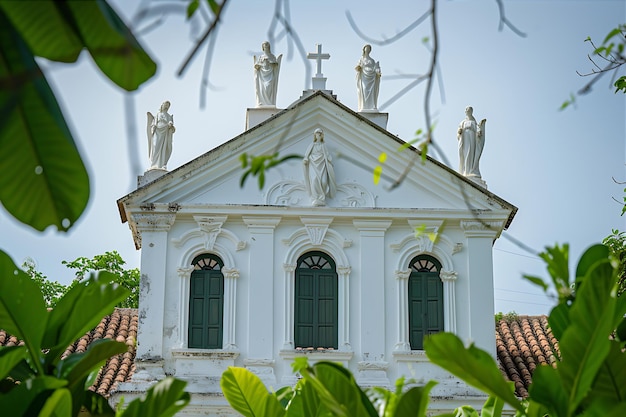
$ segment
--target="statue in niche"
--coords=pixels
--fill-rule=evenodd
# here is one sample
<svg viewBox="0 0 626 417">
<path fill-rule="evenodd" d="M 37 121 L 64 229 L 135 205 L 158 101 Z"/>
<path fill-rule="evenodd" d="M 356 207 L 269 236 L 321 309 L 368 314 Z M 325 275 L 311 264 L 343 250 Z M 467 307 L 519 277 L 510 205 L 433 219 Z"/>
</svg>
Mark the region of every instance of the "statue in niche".
<svg viewBox="0 0 626 417">
<path fill-rule="evenodd" d="M 367 44 L 363 47 L 363 54 L 355 68 L 357 72 L 356 77 L 357 82 L 358 104 L 358 111 L 377 111 L 377 104 L 379 92 L 379 88 L 381 73 L 379 62 L 370 57 L 371 45 Z"/>
<path fill-rule="evenodd" d="M 334 169 L 332 163 L 332 159 L 325 146 L 323 130 L 319 128 L 314 131 L 314 137 L 313 142 L 307 149 L 304 156 L 303 163 L 306 190 L 310 197 L 313 206 L 325 206 L 327 197 L 333 198 L 336 194 L 337 186 L 336 186 Z"/>
<path fill-rule="evenodd" d="M 150 112 L 147 112 L 147 127 L 148 145 L 150 164 L 150 169 L 166 169 L 166 165 L 171 155 L 172 150 L 173 134 L 175 130 L 172 114 L 168 113 L 170 106 L 170 101 L 164 101 L 161 106 L 155 118 Z"/>
<path fill-rule="evenodd" d="M 486 119 L 482 119 L 479 125 L 473 115 L 473 108 L 469 105 L 465 110 L 466 118 L 460 122 L 457 133 L 459 152 L 459 173 L 467 177 L 474 179 L 481 180 L 481 175 L 479 169 L 479 161 L 483 150 L 485 138 L 485 127 Z"/>
<path fill-rule="evenodd" d="M 257 107 L 270 106 L 276 106 L 277 89 L 280 66 L 282 58 L 282 54 L 276 58 L 271 51 L 270 43 L 266 41 L 262 43 L 262 48 L 263 52 L 258 58 L 254 55 L 254 73 Z"/>
</svg>

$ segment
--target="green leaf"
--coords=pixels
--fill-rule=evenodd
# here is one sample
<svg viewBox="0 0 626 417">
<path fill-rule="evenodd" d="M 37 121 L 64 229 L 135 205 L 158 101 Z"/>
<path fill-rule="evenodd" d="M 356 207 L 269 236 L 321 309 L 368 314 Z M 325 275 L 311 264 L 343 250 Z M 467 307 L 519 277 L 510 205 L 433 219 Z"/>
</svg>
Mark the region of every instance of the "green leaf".
<svg viewBox="0 0 626 417">
<path fill-rule="evenodd" d="M 66 3 L 74 19 L 72 23 L 75 24 L 82 40 L 100 70 L 112 81 L 120 87 L 128 91 L 136 90 L 143 83 L 152 77 L 156 72 L 157 66 L 151 58 L 142 48 L 132 33 L 115 12 L 105 1 L 70 1 Z"/>
<path fill-rule="evenodd" d="M 609 249 L 607 246 L 600 244 L 596 244 L 587 249 L 583 254 L 579 260 L 576 271 L 576 280 L 578 281 L 579 278 L 586 276 L 593 267 L 600 262 L 604 262 L 608 259 L 609 255 Z"/>
<path fill-rule="evenodd" d="M 73 25 L 68 24 L 67 10 L 54 1 L 37 1 L 37 7 L 33 7 L 32 3 L 24 1 L 1 1 L 0 6 L 13 26 L 19 33 L 34 55 L 54 61 L 69 63 L 75 62 L 83 48 L 83 44 Z"/>
<path fill-rule="evenodd" d="M 20 362 L 27 357 L 26 346 L 13 346 L 11 347 L 0 347 L 0 381 L 7 377 L 15 367 Z"/>
<path fill-rule="evenodd" d="M 17 267 L 6 253 L 0 251 L 0 320 L 1 326 L 6 332 L 23 340 L 33 360 L 32 366 L 40 367 L 38 358 L 41 354 L 42 341 L 46 327 L 47 313 L 41 291 L 35 282 L 30 279 L 26 274 Z"/>
<path fill-rule="evenodd" d="M 533 375 L 533 381 L 529 388 L 529 393 L 531 399 L 547 408 L 554 417 L 564 417 L 569 416 L 568 411 L 568 399 L 567 394 L 563 386 L 557 370 L 549 366 L 539 366 L 535 371 Z"/>
<path fill-rule="evenodd" d="M 373 171 L 373 181 L 375 185 L 379 185 L 378 184 L 380 181 L 381 176 L 383 168 L 379 165 L 375 167 Z"/>
<path fill-rule="evenodd" d="M 64 387 L 53 391 L 52 395 L 47 398 L 38 416 L 39 417 L 73 417 L 72 408 L 72 397 L 70 391 Z"/>
<path fill-rule="evenodd" d="M 569 312 L 570 308 L 569 305 L 563 303 L 556 306 L 552 309 L 548 318 L 549 326 L 557 340 L 561 339 L 563 334 L 570 324 L 570 319 Z"/>
<path fill-rule="evenodd" d="M 536 285 L 541 286 L 544 291 L 544 292 L 548 290 L 549 286 L 543 279 L 535 276 L 525 275 L 523 275 L 523 278 L 527 280 Z"/>
<path fill-rule="evenodd" d="M 115 417 L 115 411 L 109 404 L 107 399 L 101 395 L 90 390 L 86 390 L 83 405 L 91 416 L 106 417 Z"/>
<path fill-rule="evenodd" d="M 218 14 L 220 10 L 221 6 L 220 4 L 219 6 L 215 0 L 207 0 L 208 3 L 210 8 L 214 15 L 218 15 Z"/>
<path fill-rule="evenodd" d="M 191 18 L 200 5 L 199 0 L 191 0 L 187 8 L 187 19 Z"/>
<path fill-rule="evenodd" d="M 121 286 L 110 283 L 116 276 L 108 272 L 102 271 L 96 276 L 92 275 L 90 279 L 82 281 L 68 291 L 59 301 L 57 305 L 50 313 L 49 321 L 42 346 L 51 350 L 46 357 L 46 361 L 51 364 L 57 364 L 61 355 L 67 346 L 96 326 L 105 315 L 110 314 L 116 304 L 128 296 L 129 291 Z"/>
<path fill-rule="evenodd" d="M 429 400 L 429 394 L 432 389 L 438 382 L 433 381 L 429 381 L 424 387 L 414 387 L 410 389 L 401 396 L 397 404 L 394 417 L 422 417 L 426 416 L 426 412 Z"/>
<path fill-rule="evenodd" d="M 246 417 L 258 417 L 267 416 L 280 417 L 284 415 L 285 411 L 278 400 L 268 392 L 261 380 L 246 368 L 230 367 L 222 374 L 220 385 L 225 396 L 231 406 L 237 411 Z"/>
<path fill-rule="evenodd" d="M 366 395 L 360 388 L 349 371 L 340 365 L 332 362 L 318 362 L 312 368 L 314 377 L 304 374 L 302 375 L 308 382 L 315 381 L 320 382 L 312 384 L 320 397 L 320 401 L 332 412 L 351 417 L 378 417 L 376 410 L 370 402 Z"/>
<path fill-rule="evenodd" d="M 142 417 L 146 416 L 155 417 L 172 417 L 186 406 L 190 400 L 190 395 L 184 389 L 187 383 L 184 381 L 171 377 L 167 377 L 150 388 L 146 393 L 145 397 L 136 399 L 129 403 L 127 408 L 120 413 L 118 413 L 118 417 Z"/>
<path fill-rule="evenodd" d="M 482 408 L 480 417 L 501 417 L 504 404 L 502 400 L 494 396 L 489 396 Z"/>
<path fill-rule="evenodd" d="M 54 95 L 30 51 L 2 13 L 0 13 L 0 82 L 12 88 L 0 88 L 0 105 L 3 110 L 0 114 L 0 167 L 0 201 L 7 211 L 18 220 L 40 231 L 53 224 L 60 230 L 66 230 L 74 224 L 85 208 L 89 197 L 89 182 L 87 173 Z"/>
<path fill-rule="evenodd" d="M 82 353 L 77 353 L 70 355 L 59 363 L 58 377 L 67 380 L 70 388 L 73 390 L 77 385 L 83 389 L 81 382 L 85 380 L 93 370 L 97 370 L 112 356 L 126 352 L 128 348 L 125 344 L 111 339 L 100 339 L 92 342 L 86 352 Z"/>
<path fill-rule="evenodd" d="M 503 377 L 494 359 L 486 352 L 476 347 L 472 344 L 466 349 L 461 341 L 456 335 L 449 333 L 438 333 L 425 338 L 424 343 L 425 350 L 430 361 L 446 370 L 471 385 L 491 395 L 499 397 L 508 404 L 521 411 L 522 407 L 513 392 L 513 388 Z"/>
<path fill-rule="evenodd" d="M 598 398 L 605 402 L 613 402 L 626 401 L 626 356 L 617 342 L 611 342 L 610 352 L 603 363 L 601 368 L 597 375 L 592 387 L 592 391 L 589 395 L 590 398 Z"/>
<path fill-rule="evenodd" d="M 616 281 L 615 272 L 608 258 L 603 262 L 597 263 L 587 272 L 580 285 L 575 301 L 569 311 L 570 323 L 559 342 L 562 360 L 557 368 L 564 388 L 569 398 L 568 403 L 570 413 L 577 409 L 590 389 L 602 365 L 610 350 L 610 343 L 609 336 L 624 314 L 623 308 L 617 309 L 615 285 Z"/>
<path fill-rule="evenodd" d="M 2 415 L 11 416 L 37 416 L 46 399 L 56 390 L 65 387 L 67 382 L 50 376 L 41 376 L 23 381 L 13 389 L 7 393 L 0 394 L 0 410 L 2 410 Z"/>
</svg>

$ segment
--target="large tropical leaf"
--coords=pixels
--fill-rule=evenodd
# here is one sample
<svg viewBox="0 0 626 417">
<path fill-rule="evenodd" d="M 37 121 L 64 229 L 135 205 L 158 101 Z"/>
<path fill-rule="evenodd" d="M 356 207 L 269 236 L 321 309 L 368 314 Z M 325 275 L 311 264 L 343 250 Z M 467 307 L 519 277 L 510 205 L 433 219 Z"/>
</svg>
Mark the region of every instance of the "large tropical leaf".
<svg viewBox="0 0 626 417">
<path fill-rule="evenodd" d="M 533 381 L 529 388 L 530 399 L 544 406 L 549 410 L 552 417 L 568 417 L 568 397 L 566 392 L 563 387 L 557 370 L 549 366 L 540 366 L 535 371 L 533 375 Z M 539 410 L 539 407 L 534 408 Z"/>
<path fill-rule="evenodd" d="M 66 230 L 74 224 L 85 208 L 89 197 L 89 182 L 86 170 L 53 93 L 29 49 L 0 10 L 0 127 L 0 202 L 16 219 L 41 231 L 54 224 L 60 230 Z"/>
<path fill-rule="evenodd" d="M 24 359 L 26 358 L 27 352 L 25 346 L 14 346 L 10 347 L 0 347 L 0 381 L 7 377 L 10 373 L 13 368 Z"/>
<path fill-rule="evenodd" d="M 281 405 L 277 398 L 269 393 L 262 381 L 254 374 L 245 368 L 229 367 L 222 375 L 220 383 L 224 395 L 232 407 L 237 411 L 246 417 L 262 417 L 266 416 L 279 417 L 284 416 L 285 410 Z"/>
<path fill-rule="evenodd" d="M 94 1 L 69 1 L 65 3 L 73 15 L 75 24 L 85 45 L 95 62 L 105 75 L 119 86 L 128 91 L 135 90 L 156 73 L 157 66 L 139 44 L 137 40 L 115 12 L 104 0 Z"/>
<path fill-rule="evenodd" d="M 616 292 L 616 274 L 608 258 L 591 268 L 582 280 L 576 295 L 576 299 L 569 311 L 571 321 L 559 342 L 562 359 L 558 366 L 558 371 L 564 388 L 569 398 L 568 405 L 570 414 L 574 412 L 579 406 L 591 388 L 600 368 L 609 354 L 611 342 L 608 337 L 624 315 L 624 311 L 617 311 Z"/>
<path fill-rule="evenodd" d="M 424 387 L 413 387 L 403 394 L 401 396 L 398 402 L 395 410 L 394 417 L 422 417 L 426 416 L 426 412 L 429 400 L 429 394 L 431 390 L 438 382 L 433 381 L 429 381 Z"/>
<path fill-rule="evenodd" d="M 172 417 L 186 406 L 190 400 L 190 394 L 184 391 L 187 382 L 171 377 L 167 377 L 148 389 L 144 398 L 139 398 L 129 403 L 127 408 L 122 412 L 118 414 L 118 417 L 142 417 L 146 416 L 155 417 Z"/>
<path fill-rule="evenodd" d="M 7 254 L 0 250 L 0 319 L 1 327 L 7 332 L 23 340 L 31 355 L 40 355 L 42 342 L 47 320 L 47 312 L 41 291 L 37 284 L 15 265 Z"/>
<path fill-rule="evenodd" d="M 87 280 L 82 281 L 71 289 L 60 299 L 55 308 L 51 311 L 42 346 L 51 350 L 46 357 L 46 361 L 51 364 L 57 364 L 61 355 L 68 345 L 96 326 L 104 316 L 111 313 L 117 303 L 127 297 L 129 291 L 123 287 L 111 283 L 116 275 L 101 270 L 97 276 L 93 275 Z"/>
<path fill-rule="evenodd" d="M 430 336 L 424 340 L 425 351 L 430 361 L 441 367 L 473 386 L 485 392 L 489 395 L 498 397 L 518 410 L 523 409 L 519 401 L 514 394 L 510 383 L 504 379 L 494 359 L 486 352 L 472 345 L 466 348 L 458 337 L 451 333 L 437 333 Z"/>
<path fill-rule="evenodd" d="M 40 411 L 43 406 L 46 399 L 56 390 L 64 388 L 68 382 L 66 381 L 49 376 L 41 376 L 25 381 L 21 381 L 21 383 L 7 393 L 0 394 L 0 408 L 3 416 L 38 416 Z"/>
<path fill-rule="evenodd" d="M 72 25 L 68 24 L 68 12 L 61 1 L 38 1 L 35 8 L 32 2 L 24 1 L 0 1 L 0 8 L 6 15 L 34 55 L 54 61 L 70 63 L 75 62 L 84 46 Z"/>
<path fill-rule="evenodd" d="M 622 402 L 626 402 L 626 355 L 622 350 L 620 346 L 617 342 L 611 342 L 610 351 L 598 373 L 594 382 L 590 396 L 594 398 L 600 398 L 604 401 Z"/>
<path fill-rule="evenodd" d="M 61 388 L 53 391 L 51 395 L 46 400 L 40 412 L 39 411 L 38 417 L 71 417 L 75 415 L 72 411 L 72 397 L 69 390 L 65 388 Z"/>
<path fill-rule="evenodd" d="M 123 89 L 130 91 L 136 89 L 156 73 L 156 65 L 140 45 L 132 33 L 115 12 L 104 0 L 87 1 L 49 0 L 40 0 L 34 8 L 30 2 L 0 1 L 0 7 L 20 34 L 34 55 L 61 62 L 74 62 L 82 50 L 86 47 L 98 66 L 106 76 Z"/>
</svg>

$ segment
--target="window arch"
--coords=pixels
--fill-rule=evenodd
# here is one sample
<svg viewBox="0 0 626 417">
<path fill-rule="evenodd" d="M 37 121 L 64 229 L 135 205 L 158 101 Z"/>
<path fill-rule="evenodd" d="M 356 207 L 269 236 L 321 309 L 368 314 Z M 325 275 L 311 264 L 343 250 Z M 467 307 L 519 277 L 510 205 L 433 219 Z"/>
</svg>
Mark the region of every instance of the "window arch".
<svg viewBox="0 0 626 417">
<path fill-rule="evenodd" d="M 297 260 L 295 276 L 294 313 L 294 342 L 296 348 L 338 348 L 338 277 L 334 260 L 328 255 L 319 251 L 312 251 L 304 254 Z"/>
<path fill-rule="evenodd" d="M 194 268 L 190 278 L 188 336 L 188 348 L 221 349 L 223 342 L 224 281 L 222 270 L 224 264 L 221 258 L 213 254 L 203 254 L 194 258 L 192 263 Z"/>
<path fill-rule="evenodd" d="M 443 331 L 444 327 L 443 298 L 443 284 L 440 277 L 441 263 L 434 257 L 422 254 L 415 257 L 409 263 L 410 274 L 408 284 L 409 328 L 409 343 L 412 350 L 423 350 L 423 340 L 426 335 Z"/>
</svg>

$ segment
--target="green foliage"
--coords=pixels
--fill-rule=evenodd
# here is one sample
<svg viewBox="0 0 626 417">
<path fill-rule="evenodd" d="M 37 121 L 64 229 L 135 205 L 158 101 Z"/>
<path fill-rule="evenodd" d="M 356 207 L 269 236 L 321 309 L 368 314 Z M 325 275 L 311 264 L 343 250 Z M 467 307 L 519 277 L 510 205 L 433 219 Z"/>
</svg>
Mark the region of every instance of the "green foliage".
<svg viewBox="0 0 626 417">
<path fill-rule="evenodd" d="M 246 368 L 231 367 L 223 373 L 221 381 L 222 391 L 231 406 L 245 417 L 307 417 L 311 416 L 338 417 L 425 417 L 427 413 L 429 394 L 437 382 L 431 381 L 422 386 L 406 387 L 416 382 L 402 378 L 398 379 L 394 392 L 380 387 L 371 387 L 363 389 L 357 384 L 351 372 L 339 364 L 331 362 L 318 362 L 310 367 L 305 356 L 294 360 L 293 370 L 302 377 L 293 388 L 284 388 L 275 393 L 268 392 L 261 380 Z M 490 398 L 484 405 L 482 416 L 487 417 L 500 417 L 503 403 L 495 398 Z M 457 416 L 479 417 L 478 413 L 469 406 L 454 410 Z"/>
<path fill-rule="evenodd" d="M 76 221 L 85 208 L 89 197 L 89 179 L 74 140 L 54 95 L 35 59 L 40 57 L 59 62 L 74 62 L 85 48 L 105 75 L 125 90 L 135 90 L 156 72 L 156 66 L 113 10 L 103 1 L 94 2 L 54 1 L 39 1 L 36 8 L 30 2 L 0 1 L 0 82 L 9 88 L 0 88 L 0 126 L 0 166 L 4 167 L 0 180 L 0 202 L 15 219 L 41 231 L 52 225 L 63 231 L 68 230 Z"/>
<path fill-rule="evenodd" d="M 85 257 L 80 257 L 71 262 L 66 261 L 62 261 L 62 264 L 75 271 L 75 282 L 81 281 L 86 277 L 88 273 L 96 271 L 106 271 L 115 275 L 111 282 L 120 285 L 129 291 L 129 296 L 115 307 L 128 308 L 138 308 L 140 277 L 140 272 L 138 268 L 126 269 L 123 267 L 126 263 L 122 258 L 117 251 L 108 251 L 101 255 L 97 255 L 90 259 Z"/>
<path fill-rule="evenodd" d="M 515 311 L 512 311 L 507 313 L 499 312 L 495 314 L 495 320 L 497 324 L 500 320 L 504 320 L 509 324 L 513 322 L 518 320 L 519 316 Z"/>
<path fill-rule="evenodd" d="M 623 350 L 625 340 L 622 333 L 613 330 L 625 327 L 626 298 L 617 296 L 618 282 L 618 271 L 607 247 L 602 245 L 594 245 L 583 254 L 578 263 L 574 279 L 570 279 L 567 264 L 568 254 L 567 245 L 551 247 L 543 254 L 553 283 L 571 289 L 567 296 L 559 297 L 559 304 L 550 312 L 549 323 L 554 334 L 559 340 L 561 358 L 556 367 L 541 366 L 536 369 L 529 391 L 530 397 L 523 403 L 511 396 L 512 392 L 504 389 L 507 383 L 501 377 L 497 366 L 486 353 L 482 353 L 472 346 L 464 349 L 457 337 L 445 333 L 433 335 L 425 341 L 425 348 L 431 361 L 441 366 L 470 384 L 508 403 L 518 410 L 518 416 L 542 416 L 546 414 L 555 417 L 623 415 L 626 409 L 626 355 Z"/>
<path fill-rule="evenodd" d="M 24 262 L 23 267 L 26 273 L 41 289 L 47 307 L 51 308 L 55 307 L 60 298 L 71 289 L 87 277 L 91 272 L 104 271 L 111 273 L 111 283 L 119 285 L 125 288 L 129 291 L 129 296 L 117 304 L 116 307 L 125 308 L 138 308 L 139 289 L 140 279 L 140 272 L 138 268 L 128 269 L 122 268 L 126 263 L 121 257 L 117 251 L 108 251 L 101 255 L 97 255 L 90 259 L 85 257 L 80 257 L 72 261 L 62 261 L 62 264 L 75 271 L 75 280 L 69 285 L 63 285 L 56 281 L 51 281 L 47 277 L 37 270 L 34 261 L 30 259 Z"/>
<path fill-rule="evenodd" d="M 618 295 L 621 295 L 626 289 L 626 232 L 621 232 L 617 229 L 613 229 L 611 234 L 604 239 L 602 243 L 609 248 L 610 252 L 618 266 L 619 286 Z"/>
<path fill-rule="evenodd" d="M 264 187 L 266 172 L 271 168 L 291 159 L 302 159 L 302 155 L 292 154 L 279 158 L 279 154 L 275 153 L 271 155 L 265 155 L 255 156 L 244 152 L 239 156 L 244 172 L 240 181 L 240 187 L 243 187 L 247 178 L 251 174 L 254 176 L 258 176 L 258 180 L 259 190 Z"/>
<path fill-rule="evenodd" d="M 113 275 L 105 271 L 78 282 L 61 297 L 54 309 L 48 310 L 41 290 L 37 283 L 15 265 L 8 255 L 0 250 L 0 322 L 4 331 L 24 341 L 24 345 L 13 347 L 0 347 L 0 380 L 20 381 L 20 384 L 8 383 L 0 384 L 0 407 L 6 415 L 77 416 L 82 406 L 90 410 L 92 415 L 111 416 L 115 414 L 104 398 L 88 389 L 99 369 L 109 357 L 126 352 L 126 344 L 109 339 L 104 339 L 91 343 L 87 352 L 62 356 L 68 346 L 98 324 L 104 315 L 109 314 L 117 302 L 128 296 L 128 290 L 111 283 Z M 184 382 L 168 379 L 156 385 L 147 394 L 145 399 L 130 403 L 126 410 L 119 412 L 117 416 L 171 416 L 189 401 L 189 395 L 183 392 Z"/>
</svg>

